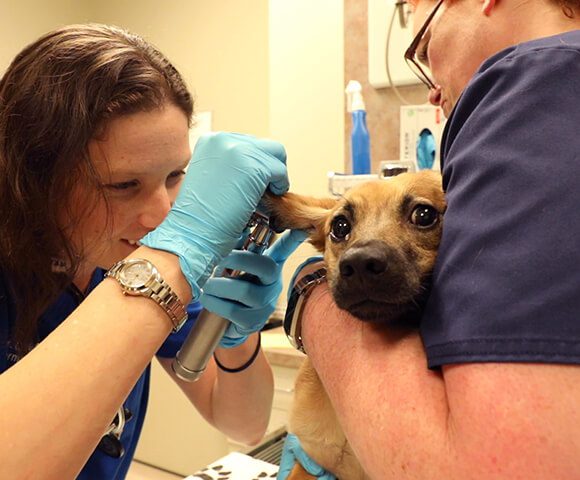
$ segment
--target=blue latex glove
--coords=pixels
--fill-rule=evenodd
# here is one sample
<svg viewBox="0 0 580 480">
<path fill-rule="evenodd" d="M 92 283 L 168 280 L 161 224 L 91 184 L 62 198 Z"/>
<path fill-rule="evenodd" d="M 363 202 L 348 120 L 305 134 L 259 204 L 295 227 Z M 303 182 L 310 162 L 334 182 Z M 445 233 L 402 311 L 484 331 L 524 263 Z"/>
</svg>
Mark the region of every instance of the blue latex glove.
<svg viewBox="0 0 580 480">
<path fill-rule="evenodd" d="M 191 161 L 176 200 L 168 215 L 160 225 L 141 240 L 144 245 L 176 254 L 179 258 L 181 268 L 191 287 L 195 300 L 199 297 L 201 288 L 217 264 L 234 248 L 249 219 L 267 188 L 275 194 L 281 194 L 287 191 L 289 185 L 285 163 L 287 156 L 282 145 L 276 142 L 239 134 L 217 133 L 201 137 L 198 141 Z"/>
<path fill-rule="evenodd" d="M 261 330 L 265 323 L 273 312 L 283 287 L 282 276 L 282 268 L 285 261 L 308 236 L 304 231 L 294 230 L 284 234 L 268 249 L 261 255 L 247 251 L 235 250 L 220 263 L 219 269 L 228 268 L 245 272 L 258 278 L 259 284 L 253 283 L 243 278 L 212 277 L 206 283 L 199 301 L 208 310 L 232 321 L 220 342 L 220 346 L 227 348 L 235 346 L 244 342 L 249 334 Z"/>
<path fill-rule="evenodd" d="M 336 480 L 335 476 L 327 471 L 308 456 L 308 454 L 303 450 L 297 437 L 293 434 L 289 433 L 285 440 L 280 464 L 280 468 L 277 476 L 277 480 L 286 480 L 296 463 L 298 463 L 310 474 L 323 480 Z"/>
</svg>

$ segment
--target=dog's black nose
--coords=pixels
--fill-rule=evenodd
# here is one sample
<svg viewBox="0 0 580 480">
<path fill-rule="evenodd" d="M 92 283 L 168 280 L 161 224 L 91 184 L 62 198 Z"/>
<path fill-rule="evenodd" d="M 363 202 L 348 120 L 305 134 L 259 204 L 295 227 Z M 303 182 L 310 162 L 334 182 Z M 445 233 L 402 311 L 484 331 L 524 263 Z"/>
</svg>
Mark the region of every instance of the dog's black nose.
<svg viewBox="0 0 580 480">
<path fill-rule="evenodd" d="M 409 313 L 414 306 L 413 299 L 417 298 L 421 290 L 421 277 L 414 252 L 380 240 L 359 240 L 344 251 L 337 265 L 337 274 L 329 276 L 329 283 L 332 288 L 332 295 L 337 305 L 360 319 L 385 322 L 392 322 L 401 320 L 403 314 Z"/>
<path fill-rule="evenodd" d="M 387 262 L 384 250 L 370 247 L 364 248 L 354 248 L 344 254 L 339 264 L 339 269 L 341 277 L 350 277 L 357 276 L 363 278 L 370 276 L 375 276 L 383 274 L 387 268 Z"/>
</svg>

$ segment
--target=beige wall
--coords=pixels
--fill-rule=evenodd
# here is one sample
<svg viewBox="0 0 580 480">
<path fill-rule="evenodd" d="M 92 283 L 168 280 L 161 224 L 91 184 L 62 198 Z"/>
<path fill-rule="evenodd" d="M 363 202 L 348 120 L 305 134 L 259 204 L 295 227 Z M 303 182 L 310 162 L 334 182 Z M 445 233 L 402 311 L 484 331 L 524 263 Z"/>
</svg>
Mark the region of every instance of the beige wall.
<svg viewBox="0 0 580 480">
<path fill-rule="evenodd" d="M 343 43 L 343 0 L 271 0 L 270 5 L 270 119 L 271 135 L 286 145 L 289 157 L 288 164 L 293 191 L 317 195 L 327 195 L 326 175 L 329 170 L 342 171 L 344 152 Z"/>
<path fill-rule="evenodd" d="M 268 0 L 172 0 L 162 3 L 155 0 L 52 0 L 48 2 L 41 0 L 0 0 L 0 72 L 4 71 L 15 54 L 43 33 L 62 25 L 89 21 L 115 24 L 138 33 L 160 48 L 180 70 L 197 100 L 196 110 L 212 110 L 215 129 L 245 132 L 261 136 L 269 136 Z"/>
<path fill-rule="evenodd" d="M 196 110 L 211 110 L 213 114 L 213 127 L 217 130 L 236 131 L 263 136 L 269 135 L 268 22 L 268 0 L 169 0 L 163 3 L 156 0 L 94 0 L 99 5 L 93 17 L 96 21 L 115 24 L 134 31 L 143 36 L 164 52 L 184 76 L 188 85 L 197 98 Z"/>
<path fill-rule="evenodd" d="M 0 0 L 0 73 L 4 72 L 14 56 L 26 45 L 44 33 L 52 29 L 66 24 L 87 21 L 87 2 L 75 0 L 53 0 L 49 2 L 40 0 Z"/>
</svg>

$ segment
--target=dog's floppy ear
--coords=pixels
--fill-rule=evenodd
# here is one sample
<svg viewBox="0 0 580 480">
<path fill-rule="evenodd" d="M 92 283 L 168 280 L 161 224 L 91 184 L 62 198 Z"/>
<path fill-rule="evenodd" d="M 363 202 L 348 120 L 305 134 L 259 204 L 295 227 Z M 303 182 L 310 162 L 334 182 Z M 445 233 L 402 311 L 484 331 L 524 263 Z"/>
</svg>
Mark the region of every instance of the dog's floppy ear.
<svg viewBox="0 0 580 480">
<path fill-rule="evenodd" d="M 310 241 L 317 250 L 324 251 L 325 237 L 325 221 L 338 200 L 330 198 L 318 198 L 300 195 L 289 192 L 281 196 L 277 196 L 270 193 L 265 194 L 264 202 L 270 218 L 270 224 L 276 231 L 280 232 L 286 229 L 299 229 L 308 231 Z"/>
</svg>

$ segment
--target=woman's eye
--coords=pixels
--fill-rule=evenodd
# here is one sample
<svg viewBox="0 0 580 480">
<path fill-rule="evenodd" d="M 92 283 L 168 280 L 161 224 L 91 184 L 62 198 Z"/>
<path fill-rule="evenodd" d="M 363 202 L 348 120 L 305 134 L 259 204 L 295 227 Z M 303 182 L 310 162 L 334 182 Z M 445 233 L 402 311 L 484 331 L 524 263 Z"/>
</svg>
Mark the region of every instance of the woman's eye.
<svg viewBox="0 0 580 480">
<path fill-rule="evenodd" d="M 109 184 L 105 185 L 105 187 L 111 190 L 118 191 L 122 191 L 130 189 L 138 186 L 138 182 L 135 180 L 131 180 L 133 181 L 122 182 Z"/>
<path fill-rule="evenodd" d="M 438 222 L 439 216 L 439 212 L 433 207 L 429 205 L 417 205 L 412 211 L 410 220 L 412 224 L 413 224 L 420 228 L 427 228 L 432 226 Z"/>
<path fill-rule="evenodd" d="M 332 220 L 330 233 L 330 237 L 332 241 L 337 242 L 348 240 L 351 230 L 351 225 L 347 218 L 343 215 L 339 215 Z"/>
</svg>

